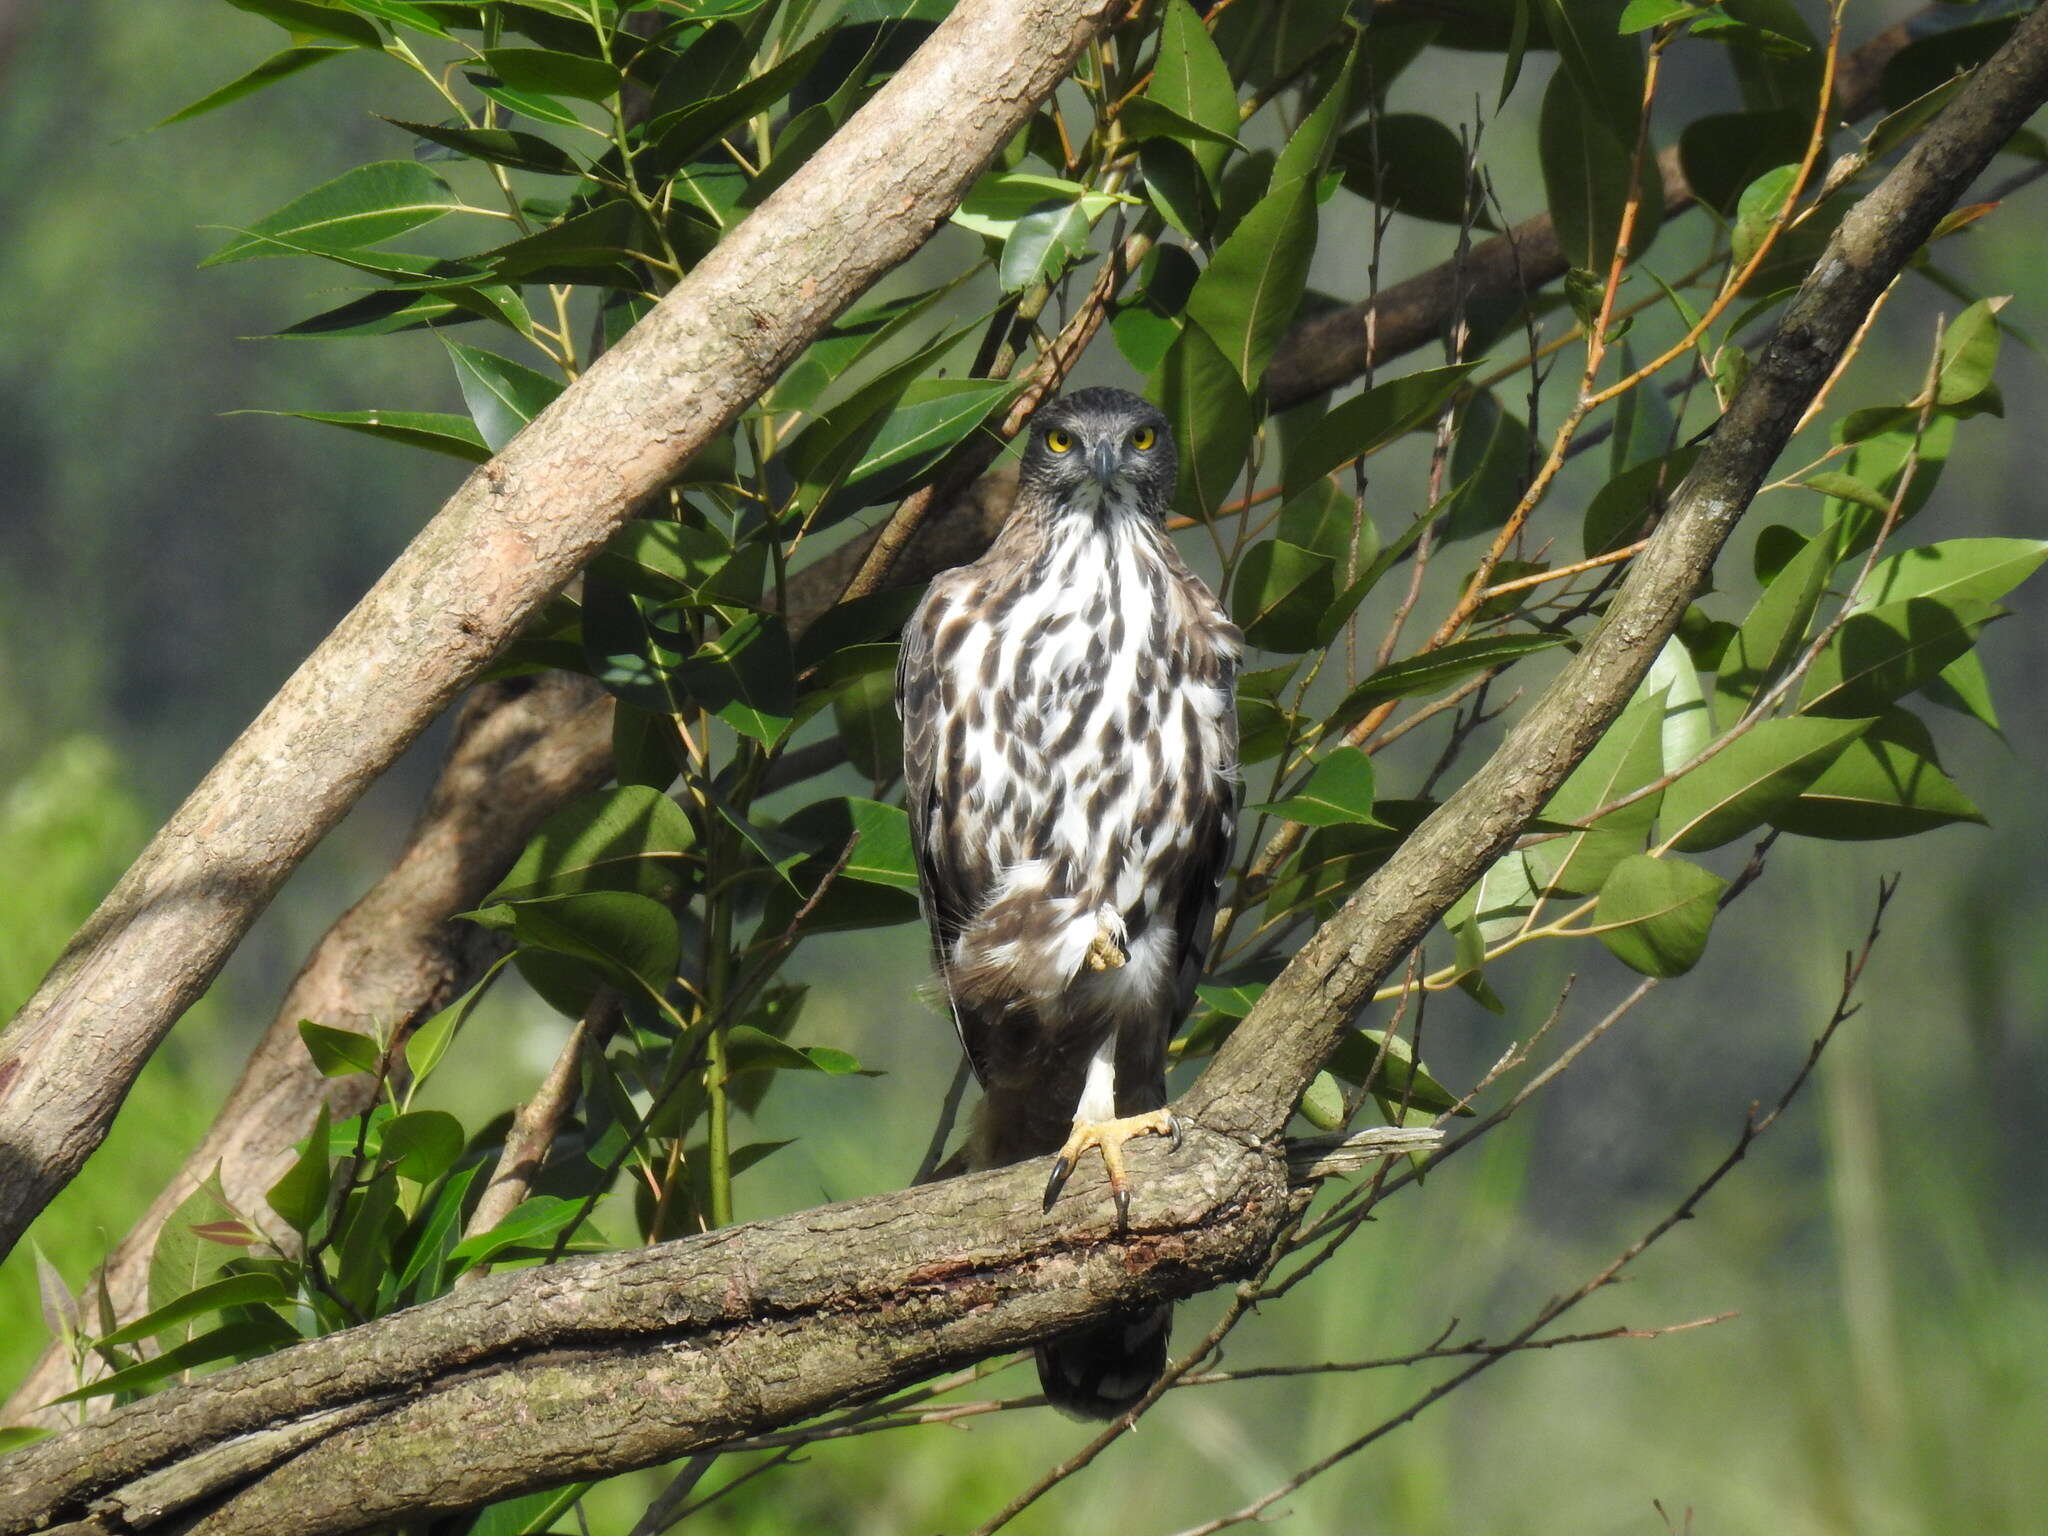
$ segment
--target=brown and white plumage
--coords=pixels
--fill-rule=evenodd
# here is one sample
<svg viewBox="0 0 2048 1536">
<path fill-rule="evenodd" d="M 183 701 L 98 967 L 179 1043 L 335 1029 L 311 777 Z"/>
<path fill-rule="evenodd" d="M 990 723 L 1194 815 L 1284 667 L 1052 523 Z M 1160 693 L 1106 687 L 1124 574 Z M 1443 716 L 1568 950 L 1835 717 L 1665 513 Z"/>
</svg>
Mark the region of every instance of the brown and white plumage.
<svg viewBox="0 0 2048 1536">
<path fill-rule="evenodd" d="M 1084 1146 L 1101 1148 L 1123 1208 L 1122 1139 L 1164 1129 L 1166 1046 L 1192 1003 L 1236 820 L 1237 764 L 1234 684 L 1242 641 L 1206 586 L 1182 562 L 1163 528 L 1177 469 L 1165 418 L 1137 395 L 1085 389 L 1042 408 L 1033 421 L 1011 522 L 981 561 L 939 576 L 906 629 L 898 677 L 909 816 L 937 965 L 984 1098 L 969 1143 L 973 1166 L 998 1166 L 1065 1149 L 1047 1203 Z M 1165 1363 L 1166 1311 L 1151 1308 L 1040 1350 L 1041 1375 L 1052 1400 L 1074 1411 L 1109 1417 L 1139 1397 Z"/>
</svg>

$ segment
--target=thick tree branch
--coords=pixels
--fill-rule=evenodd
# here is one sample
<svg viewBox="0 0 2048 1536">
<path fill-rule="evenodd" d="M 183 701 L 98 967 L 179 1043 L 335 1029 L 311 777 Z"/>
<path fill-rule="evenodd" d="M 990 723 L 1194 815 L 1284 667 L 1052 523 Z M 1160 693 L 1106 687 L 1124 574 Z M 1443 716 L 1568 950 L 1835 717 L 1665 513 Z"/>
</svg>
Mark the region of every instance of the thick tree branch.
<svg viewBox="0 0 2048 1536">
<path fill-rule="evenodd" d="M 1886 180 L 1845 219 L 1595 634 L 1495 755 L 1295 957 L 1180 1107 L 1196 1122 L 1181 1154 L 1141 1143 L 1133 1229 L 1119 1234 L 1099 1175 L 1041 1217 L 1034 1196 L 1041 1169 L 1025 1165 L 639 1250 L 489 1278 L 447 1298 L 161 1394 L 0 1461 L 0 1534 L 76 1519 L 82 1531 L 141 1531 L 174 1516 L 189 1531 L 343 1531 L 663 1459 L 786 1422 L 1065 1329 L 1111 1306 L 1170 1298 L 1253 1270 L 1294 1202 L 1277 1131 L 1333 1038 L 1382 976 L 1505 846 L 1623 705 L 1864 313 L 2000 145 L 2048 96 L 2048 10 L 2030 15 Z"/>
<path fill-rule="evenodd" d="M 108 897 L 0 1041 L 0 1257 L 99 1143 L 141 1061 L 207 983 L 287 875 L 399 753 L 653 492 L 756 397 L 845 306 L 923 243 L 1104 23 L 1110 0 L 965 0 L 856 116 L 677 286 L 643 322 L 461 488 L 234 744 Z"/>
<path fill-rule="evenodd" d="M 356 1112 L 351 1079 L 321 1079 L 299 1045 L 295 1022 L 309 1016 L 346 1028 L 423 1018 L 473 981 L 490 957 L 488 943 L 446 922 L 496 882 L 533 828 L 562 803 L 602 779 L 610 769 L 609 712 L 573 687 L 525 693 L 492 686 L 466 706 L 463 731 L 487 740 L 497 730 L 526 744 L 521 754 L 482 774 L 464 764 L 459 744 L 397 865 L 319 943 L 201 1146 L 108 1259 L 107 1283 L 117 1314 L 125 1318 L 140 1308 L 149 1255 L 163 1218 L 216 1166 L 232 1202 L 252 1211 L 325 1097 L 338 1118 Z M 981 554 L 1005 520 L 1010 484 L 979 482 L 924 521 L 891 578 L 912 585 Z M 1281 407 L 1364 368 L 1364 304 L 1296 325 L 1281 345 L 1267 384 Z M 1375 367 L 1437 340 L 1457 304 L 1459 278 L 1447 262 L 1383 292 L 1373 301 Z M 1494 299 L 1556 279 L 1565 266 L 1549 216 L 1538 217 L 1470 253 L 1462 280 L 1469 291 Z M 1914 35 L 1911 20 L 1880 33 L 1840 61 L 1839 115 L 1852 121 L 1873 109 L 1882 68 Z M 873 535 L 850 542 L 791 579 L 789 617 L 798 630 L 830 606 L 868 554 Z M 68 1363 L 52 1348 L 0 1409 L 0 1423 L 60 1422 L 34 1409 L 68 1385 Z M 1692 206 L 1692 195 L 1672 155 L 1662 159 L 1666 217 Z M 422 847 L 453 849 L 465 860 L 460 879 L 441 860 L 418 857 Z"/>
<path fill-rule="evenodd" d="M 1548 691 L 1520 718 L 1494 756 L 1404 842 L 1333 920 L 1315 934 L 1258 1002 L 1189 1096 L 1187 1111 L 1210 1126 L 1255 1136 L 1276 1135 L 1294 1101 L 1344 1027 L 1383 977 L 1504 849 L 1618 714 L 1708 574 L 1719 550 L 1868 312 L 1955 200 L 2048 94 L 2048 12 L 2036 11 L 1980 70 L 1893 171 L 1849 213 L 1808 276 L 1750 377 L 1719 421 L 1648 545 L 1632 565 L 1605 619 Z"/>
</svg>

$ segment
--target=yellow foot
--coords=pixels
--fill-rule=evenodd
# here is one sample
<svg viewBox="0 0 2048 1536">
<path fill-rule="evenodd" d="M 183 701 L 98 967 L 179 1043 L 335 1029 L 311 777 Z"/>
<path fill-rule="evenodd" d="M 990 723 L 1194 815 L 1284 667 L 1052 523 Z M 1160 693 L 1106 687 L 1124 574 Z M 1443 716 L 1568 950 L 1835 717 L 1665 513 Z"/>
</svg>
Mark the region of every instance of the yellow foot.
<svg viewBox="0 0 2048 1536">
<path fill-rule="evenodd" d="M 1093 1148 L 1101 1152 L 1117 1209 L 1119 1226 L 1128 1226 L 1129 1187 L 1123 1156 L 1123 1144 L 1137 1136 L 1156 1135 L 1169 1137 L 1172 1148 L 1178 1149 L 1181 1139 L 1181 1125 L 1168 1110 L 1161 1109 L 1106 1122 L 1076 1122 L 1067 1141 L 1056 1158 L 1044 1197 L 1044 1208 L 1050 1211 L 1082 1154 Z"/>
<path fill-rule="evenodd" d="M 1128 956 L 1121 943 L 1105 925 L 1099 929 L 1086 954 L 1086 963 L 1090 969 L 1098 972 L 1120 968 L 1127 963 Z"/>
</svg>

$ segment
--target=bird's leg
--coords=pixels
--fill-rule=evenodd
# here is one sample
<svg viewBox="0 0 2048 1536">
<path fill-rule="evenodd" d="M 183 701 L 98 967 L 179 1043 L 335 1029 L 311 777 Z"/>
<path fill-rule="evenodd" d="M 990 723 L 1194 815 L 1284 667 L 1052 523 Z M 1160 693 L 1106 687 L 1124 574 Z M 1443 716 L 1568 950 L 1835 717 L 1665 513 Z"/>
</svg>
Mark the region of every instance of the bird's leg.
<svg viewBox="0 0 2048 1536">
<path fill-rule="evenodd" d="M 1128 955 L 1124 945 L 1124 929 L 1121 915 L 1111 908 L 1103 907 L 1098 916 L 1098 929 L 1086 953 L 1086 962 L 1090 970 L 1099 972 L 1121 968 L 1127 963 Z"/>
<path fill-rule="evenodd" d="M 1091 1059 L 1070 1136 L 1058 1153 L 1045 1191 L 1044 1208 L 1050 1211 L 1082 1155 L 1091 1148 L 1101 1153 L 1116 1207 L 1119 1227 L 1128 1227 L 1129 1183 L 1123 1156 L 1123 1144 L 1136 1137 L 1151 1135 L 1168 1136 L 1174 1149 L 1179 1147 L 1182 1132 L 1178 1120 L 1164 1108 L 1120 1118 L 1115 1117 L 1114 1086 L 1115 1037 L 1113 1031 Z"/>
</svg>

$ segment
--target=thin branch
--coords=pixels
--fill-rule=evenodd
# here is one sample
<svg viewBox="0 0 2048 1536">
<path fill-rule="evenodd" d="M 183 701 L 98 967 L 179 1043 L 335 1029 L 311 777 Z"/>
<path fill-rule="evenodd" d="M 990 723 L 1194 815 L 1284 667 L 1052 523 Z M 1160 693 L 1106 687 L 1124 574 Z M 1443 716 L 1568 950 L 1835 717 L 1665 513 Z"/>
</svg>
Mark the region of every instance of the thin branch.
<svg viewBox="0 0 2048 1536">
<path fill-rule="evenodd" d="M 1856 1012 L 1853 995 L 1880 935 L 1883 914 L 1896 890 L 1896 880 L 1881 885 L 1875 911 L 1862 948 L 1846 956 L 1843 981 L 1833 1013 L 1770 1111 L 1760 1118 L 1752 1108 L 1731 1151 L 1664 1217 L 1593 1276 L 1570 1293 L 1547 1302 L 1523 1328 L 1502 1345 L 1481 1345 L 1472 1364 L 1430 1389 L 1398 1413 L 1306 1467 L 1264 1495 L 1225 1515 L 1178 1532 L 1174 1536 L 1212 1536 L 1216 1531 L 1257 1520 L 1267 1509 L 1327 1470 L 1377 1442 L 1502 1359 L 1521 1351 L 1545 1328 L 1599 1290 L 1614 1282 L 1624 1269 L 1673 1228 L 1690 1219 L 1707 1196 L 1746 1157 L 1751 1146 L 1781 1118 L 1810 1077 L 1815 1065 L 1841 1025 Z"/>
</svg>

